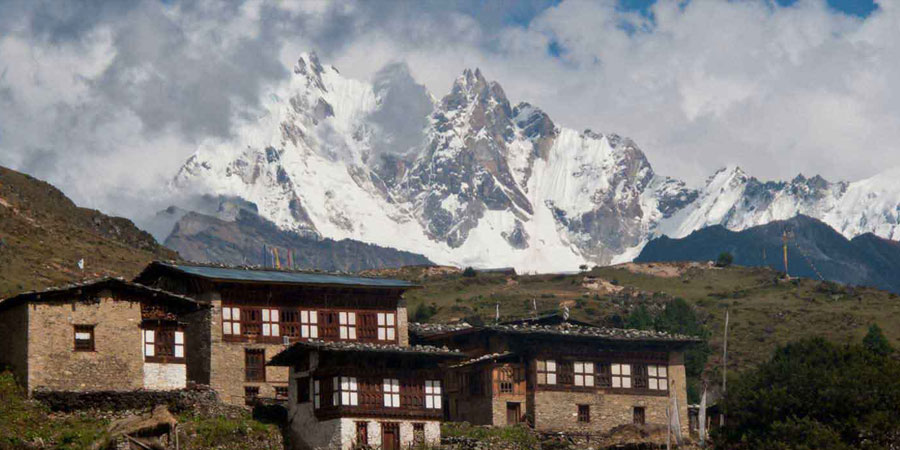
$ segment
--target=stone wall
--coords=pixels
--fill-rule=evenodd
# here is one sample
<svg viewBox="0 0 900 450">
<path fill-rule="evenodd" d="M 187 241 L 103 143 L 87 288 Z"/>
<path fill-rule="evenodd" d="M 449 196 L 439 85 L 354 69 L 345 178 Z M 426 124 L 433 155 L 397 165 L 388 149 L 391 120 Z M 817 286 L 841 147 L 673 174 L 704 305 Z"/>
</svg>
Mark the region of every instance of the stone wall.
<svg viewBox="0 0 900 450">
<path fill-rule="evenodd" d="M 0 367 L 9 366 L 17 380 L 27 388 L 27 374 L 28 366 L 27 357 L 28 335 L 28 315 L 27 305 L 23 304 L 0 311 L 0 358 Z"/>
<path fill-rule="evenodd" d="M 88 302 L 76 301 L 64 303 L 36 303 L 29 305 L 28 336 L 28 391 L 40 388 L 55 390 L 100 390 L 123 391 L 143 388 L 143 364 L 141 322 L 141 305 L 136 302 L 114 300 L 107 291 L 99 294 L 102 298 L 97 301 Z M 74 325 L 94 325 L 95 352 L 74 351 Z"/>
<path fill-rule="evenodd" d="M 452 414 L 450 418 L 454 421 L 463 421 L 478 425 L 492 425 L 494 422 L 493 402 L 491 397 L 487 395 L 483 396 L 465 396 L 457 394 L 452 394 L 447 396 L 452 405 L 450 406 Z"/>
<path fill-rule="evenodd" d="M 33 391 L 33 398 L 44 404 L 53 411 L 69 412 L 83 410 L 120 411 L 129 410 L 149 410 L 158 405 L 167 405 L 172 412 L 207 410 L 215 409 L 219 401 L 215 392 L 207 388 L 194 389 L 156 391 L 152 390 L 120 391 L 102 391 L 84 392 L 37 390 Z"/>
<path fill-rule="evenodd" d="M 223 341 L 221 305 L 221 300 L 215 298 L 212 302 L 210 326 L 211 347 L 210 370 L 210 386 L 218 392 L 222 400 L 226 403 L 237 405 L 244 405 L 244 387 L 249 386 L 259 387 L 259 397 L 275 397 L 275 386 L 288 386 L 288 367 L 266 367 L 266 382 L 247 382 L 245 374 L 245 349 L 264 349 L 266 362 L 286 348 L 283 344 L 265 344 L 234 342 Z"/>
<path fill-rule="evenodd" d="M 535 430 L 543 432 L 604 433 L 617 426 L 633 424 L 634 407 L 645 407 L 645 424 L 666 426 L 666 408 L 671 400 L 669 396 L 614 394 L 597 391 L 593 392 L 558 391 L 539 390 L 533 393 L 533 403 L 529 408 L 529 413 L 533 414 Z M 672 352 L 670 357 L 668 370 L 670 385 L 674 382 L 681 421 L 682 433 L 688 436 L 688 427 L 685 376 L 683 356 L 680 352 Z M 590 423 L 578 423 L 577 416 L 579 404 L 590 405 Z"/>
<path fill-rule="evenodd" d="M 187 376 L 185 364 L 171 363 L 147 363 L 145 362 L 143 366 L 143 385 L 144 389 L 157 390 L 182 389 L 186 387 Z"/>
</svg>

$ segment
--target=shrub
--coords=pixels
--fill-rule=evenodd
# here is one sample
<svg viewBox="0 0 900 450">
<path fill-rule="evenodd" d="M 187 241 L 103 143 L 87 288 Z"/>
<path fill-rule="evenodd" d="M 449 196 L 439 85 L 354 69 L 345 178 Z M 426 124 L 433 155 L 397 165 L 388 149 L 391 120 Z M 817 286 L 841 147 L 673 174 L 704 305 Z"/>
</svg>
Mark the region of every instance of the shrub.
<svg viewBox="0 0 900 450">
<path fill-rule="evenodd" d="M 733 262 L 733 255 L 728 252 L 723 252 L 719 254 L 719 255 L 715 263 L 717 267 L 726 267 L 730 266 Z"/>
<path fill-rule="evenodd" d="M 900 362 L 868 349 L 865 345 L 838 345 L 819 338 L 798 341 L 777 349 L 770 360 L 743 374 L 731 383 L 723 405 L 726 415 L 727 427 L 715 430 L 713 437 L 717 447 L 735 449 L 777 448 L 806 449 L 893 448 L 900 439 L 900 412 L 896 407 L 900 402 Z"/>
</svg>

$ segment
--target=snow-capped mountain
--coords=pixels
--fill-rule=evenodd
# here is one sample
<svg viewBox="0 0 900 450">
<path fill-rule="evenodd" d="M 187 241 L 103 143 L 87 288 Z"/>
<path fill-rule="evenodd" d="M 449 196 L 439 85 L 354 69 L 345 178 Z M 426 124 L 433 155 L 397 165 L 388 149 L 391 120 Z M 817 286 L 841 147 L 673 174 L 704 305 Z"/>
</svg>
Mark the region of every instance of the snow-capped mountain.
<svg viewBox="0 0 900 450">
<path fill-rule="evenodd" d="M 816 218 L 826 223 L 849 239 L 870 232 L 887 239 L 900 240 L 900 170 L 890 170 L 867 179 L 854 182 L 829 182 L 819 176 L 809 178 L 799 175 L 789 182 L 762 182 L 746 174 L 738 167 L 730 167 L 719 171 L 710 177 L 695 202 L 660 223 L 656 233 L 679 239 L 696 230 L 707 226 L 720 224 L 729 229 L 737 231 L 779 220 L 786 220 L 801 214 Z"/>
<path fill-rule="evenodd" d="M 335 68 L 322 65 L 313 53 L 300 57 L 290 79 L 265 97 L 261 115 L 244 122 L 233 139 L 205 142 L 176 175 L 172 187 L 185 192 L 242 198 L 257 205 L 259 214 L 284 229 L 306 235 L 342 239 L 347 238 L 419 253 L 438 263 L 486 267 L 509 266 L 528 271 L 572 270 L 582 264 L 605 264 L 633 259 L 650 238 L 665 233 L 678 238 L 697 228 L 718 222 L 736 230 L 801 213 L 820 218 L 847 235 L 870 230 L 888 238 L 895 235 L 900 184 L 888 180 L 831 184 L 817 177 L 796 179 L 790 183 L 761 183 L 735 169 L 720 171 L 700 190 L 689 189 L 683 182 L 655 174 L 642 151 L 629 139 L 587 130 L 580 132 L 556 125 L 546 113 L 527 103 L 511 104 L 499 83 L 488 81 L 478 69 L 463 71 L 448 94 L 438 100 L 413 80 L 403 64 L 389 65 L 371 83 L 345 78 Z"/>
</svg>

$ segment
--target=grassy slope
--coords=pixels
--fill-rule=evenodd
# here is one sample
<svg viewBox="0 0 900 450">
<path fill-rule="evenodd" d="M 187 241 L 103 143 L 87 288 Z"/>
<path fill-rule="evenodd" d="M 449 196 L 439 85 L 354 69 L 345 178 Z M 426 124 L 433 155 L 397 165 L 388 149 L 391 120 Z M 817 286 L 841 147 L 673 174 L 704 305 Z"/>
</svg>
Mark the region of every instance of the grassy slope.
<svg viewBox="0 0 900 450">
<path fill-rule="evenodd" d="M 159 245 L 149 234 L 138 229 L 127 219 L 106 216 L 97 211 L 78 207 L 61 192 L 47 183 L 0 166 L 0 298 L 22 291 L 46 287 L 80 279 L 111 275 L 131 277 L 152 259 L 175 259 L 177 254 Z M 76 263 L 83 257 L 86 264 L 84 274 L 77 268 Z"/>
<path fill-rule="evenodd" d="M 806 336 L 821 336 L 837 342 L 861 339 L 870 323 L 878 323 L 893 344 L 900 342 L 900 300 L 896 295 L 869 288 L 852 288 L 804 279 L 774 284 L 777 273 L 767 268 L 732 267 L 725 269 L 694 267 L 675 277 L 669 278 L 640 273 L 620 267 L 594 268 L 590 275 L 614 282 L 626 289 L 617 294 L 599 293 L 581 286 L 585 274 L 520 276 L 512 278 L 501 275 L 481 274 L 474 278 L 466 278 L 456 274 L 422 279 L 417 270 L 391 274 L 422 282 L 424 287 L 406 294 L 411 315 L 422 302 L 438 306 L 438 313 L 430 320 L 442 322 L 477 314 L 488 320 L 493 319 L 497 301 L 503 317 L 529 315 L 534 298 L 541 312 L 558 311 L 561 303 L 569 304 L 573 318 L 609 325 L 618 324 L 616 316 L 625 317 L 637 304 L 645 304 L 653 311 L 674 297 L 681 297 L 696 308 L 712 334 L 711 343 L 714 352 L 707 367 L 713 369 L 721 363 L 721 347 L 725 310 L 730 309 L 729 367 L 740 369 L 766 360 L 777 345 Z"/>
</svg>

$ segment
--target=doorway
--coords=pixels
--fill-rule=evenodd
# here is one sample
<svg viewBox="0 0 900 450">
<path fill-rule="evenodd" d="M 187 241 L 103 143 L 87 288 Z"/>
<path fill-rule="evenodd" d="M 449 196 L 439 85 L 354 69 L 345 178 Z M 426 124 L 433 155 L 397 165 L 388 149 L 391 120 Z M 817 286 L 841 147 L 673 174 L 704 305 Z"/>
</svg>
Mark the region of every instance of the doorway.
<svg viewBox="0 0 900 450">
<path fill-rule="evenodd" d="M 517 402 L 507 402 L 507 425 L 515 425 L 520 423 L 521 415 L 521 403 Z"/>
<path fill-rule="evenodd" d="M 382 423 L 382 450 L 400 450 L 400 441 L 399 424 L 395 422 Z"/>
</svg>

